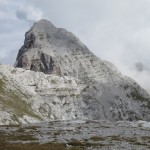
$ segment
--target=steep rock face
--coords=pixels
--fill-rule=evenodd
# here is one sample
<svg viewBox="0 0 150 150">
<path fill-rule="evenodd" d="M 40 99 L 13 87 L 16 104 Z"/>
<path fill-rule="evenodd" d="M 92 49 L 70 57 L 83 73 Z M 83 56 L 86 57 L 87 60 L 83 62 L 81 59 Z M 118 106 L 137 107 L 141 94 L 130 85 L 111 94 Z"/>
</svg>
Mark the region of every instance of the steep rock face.
<svg viewBox="0 0 150 150">
<path fill-rule="evenodd" d="M 68 32 L 64 29 L 54 27 L 50 22 L 45 20 L 41 20 L 33 25 L 33 27 L 26 33 L 25 37 L 25 41 L 23 46 L 19 51 L 17 58 L 17 60 L 15 66 L 36 71 L 40 71 L 49 74 L 66 75 L 70 75 L 75 77 L 82 76 L 81 73 L 84 74 L 85 72 L 90 73 L 89 69 L 93 69 L 92 62 L 93 64 L 97 61 L 99 61 L 87 48 L 87 47 L 80 42 L 72 33 Z M 80 73 L 79 70 L 81 70 L 82 71 Z"/>
<path fill-rule="evenodd" d="M 70 119 L 80 118 L 81 119 L 103 119 L 112 121 L 121 120 L 150 120 L 150 98 L 149 94 L 136 83 L 136 82 L 129 78 L 124 76 L 109 62 L 101 60 L 92 53 L 88 49 L 85 45 L 81 43 L 79 39 L 75 37 L 72 33 L 68 32 L 64 29 L 57 28 L 48 21 L 42 20 L 33 25 L 33 27 L 25 34 L 25 42 L 23 46 L 19 51 L 15 67 L 25 68 L 23 69 L 16 68 L 14 74 L 13 68 L 7 67 L 0 70 L 8 79 L 11 77 L 14 83 L 22 87 L 21 89 L 27 91 L 26 94 L 30 93 L 32 98 L 28 99 L 35 111 L 43 120 Z"/>
<path fill-rule="evenodd" d="M 143 90 L 135 83 L 131 80 L 127 79 L 125 81 L 123 75 L 115 87 L 112 83 L 108 84 L 98 84 L 94 83 L 90 85 L 82 82 L 81 80 L 76 80 L 74 77 L 68 76 L 47 75 L 41 72 L 36 72 L 19 68 L 15 68 L 8 66 L 0 65 L 0 119 L 0 124 L 13 124 L 30 123 L 42 121 L 59 120 L 86 119 L 101 119 L 114 121 L 119 120 L 149 120 L 149 98 L 147 93 Z"/>
<path fill-rule="evenodd" d="M 86 119 L 83 115 L 82 107 L 86 107 L 79 96 L 82 90 L 86 85 L 79 83 L 71 77 L 61 77 L 54 75 L 46 75 L 41 72 L 36 72 L 19 68 L 15 68 L 8 66 L 0 65 L 0 120 L 0 124 L 11 124 L 30 123 L 42 121 L 59 120 L 65 120 L 69 119 L 69 120 L 77 118 Z"/>
</svg>

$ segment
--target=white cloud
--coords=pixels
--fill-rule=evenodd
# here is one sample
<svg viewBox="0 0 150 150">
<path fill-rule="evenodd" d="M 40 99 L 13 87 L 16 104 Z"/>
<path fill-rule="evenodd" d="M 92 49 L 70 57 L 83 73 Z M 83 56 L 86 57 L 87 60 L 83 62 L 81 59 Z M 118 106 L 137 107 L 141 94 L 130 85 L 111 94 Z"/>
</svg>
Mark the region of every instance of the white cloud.
<svg viewBox="0 0 150 150">
<path fill-rule="evenodd" d="M 33 23 L 35 21 L 42 18 L 42 11 L 32 5 L 28 5 L 28 1 L 26 0 L 6 0 L 4 1 L 0 1 L 0 35 L 1 33 L 0 40 L 0 62 L 5 63 L 12 64 L 12 66 L 15 62 L 15 61 L 17 54 L 18 51 L 23 44 L 24 39 L 24 35 L 27 30 L 29 30 L 29 29 Z"/>
<path fill-rule="evenodd" d="M 32 6 L 24 6 L 20 7 L 16 12 L 16 15 L 18 19 L 30 21 L 37 21 L 41 19 L 42 19 L 43 14 L 42 13 L 39 9 L 35 8 Z"/>
<path fill-rule="evenodd" d="M 29 27 L 29 23 L 25 23 L 17 20 L 15 13 L 16 9 L 20 6 L 19 0 L 15 0 L 12 2 L 11 0 L 7 0 L 5 1 L 0 1 L 0 36 L 0 62 L 2 63 L 6 63 L 13 64 L 15 60 L 16 54 L 21 45 L 22 45 L 24 36 L 24 30 L 27 30 Z"/>
</svg>

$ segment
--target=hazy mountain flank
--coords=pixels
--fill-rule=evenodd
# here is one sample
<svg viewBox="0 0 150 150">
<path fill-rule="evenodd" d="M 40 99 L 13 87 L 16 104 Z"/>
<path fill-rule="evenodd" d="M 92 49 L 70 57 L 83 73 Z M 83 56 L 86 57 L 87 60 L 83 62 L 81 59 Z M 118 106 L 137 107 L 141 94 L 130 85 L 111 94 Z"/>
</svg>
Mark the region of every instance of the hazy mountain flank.
<svg viewBox="0 0 150 150">
<path fill-rule="evenodd" d="M 29 31 L 25 35 L 25 40 L 24 44 L 19 51 L 15 65 L 15 68 L 10 66 L 0 65 L 0 124 L 18 124 L 36 122 L 40 121 L 61 120 L 83 119 L 116 121 L 121 120 L 143 120 L 150 121 L 150 95 L 132 79 L 121 74 L 111 62 L 104 61 L 97 57 L 73 34 L 61 28 L 56 28 L 53 24 L 46 20 L 41 20 L 35 23 Z"/>
</svg>

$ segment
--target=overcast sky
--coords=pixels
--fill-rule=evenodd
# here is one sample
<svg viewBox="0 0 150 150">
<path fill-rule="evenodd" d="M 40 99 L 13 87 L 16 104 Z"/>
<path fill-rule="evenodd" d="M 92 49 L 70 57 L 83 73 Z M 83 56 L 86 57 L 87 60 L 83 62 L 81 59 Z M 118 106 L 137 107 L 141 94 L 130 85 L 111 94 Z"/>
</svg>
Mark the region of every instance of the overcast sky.
<svg viewBox="0 0 150 150">
<path fill-rule="evenodd" d="M 19 49 L 23 44 L 24 38 L 24 33 L 32 26 L 33 22 L 37 21 L 43 18 L 50 20 L 56 27 L 62 27 L 72 32 L 80 38 L 82 42 L 86 44 L 89 49 L 102 59 L 108 60 L 114 63 L 119 69 L 122 73 L 132 77 L 146 89 L 150 92 L 150 86 L 149 82 L 150 72 L 150 6 L 150 0 L 4 0 L 0 2 L 0 62 L 7 64 L 14 64 L 17 53 Z"/>
</svg>

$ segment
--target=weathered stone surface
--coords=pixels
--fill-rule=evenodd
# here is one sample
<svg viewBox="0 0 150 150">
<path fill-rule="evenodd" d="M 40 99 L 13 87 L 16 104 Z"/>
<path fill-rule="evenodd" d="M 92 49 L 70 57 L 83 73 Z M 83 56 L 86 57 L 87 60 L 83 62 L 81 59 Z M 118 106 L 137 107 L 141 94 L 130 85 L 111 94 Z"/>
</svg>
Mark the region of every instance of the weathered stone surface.
<svg viewBox="0 0 150 150">
<path fill-rule="evenodd" d="M 7 113 L 9 119 L 4 119 L 5 114 L 1 117 L 1 123 L 5 124 L 9 122 L 14 123 L 31 122 L 43 120 L 49 121 L 52 120 L 66 120 L 78 118 L 78 119 L 105 120 L 113 121 L 124 120 L 150 120 L 150 95 L 133 80 L 121 74 L 114 65 L 107 61 L 103 61 L 97 57 L 83 44 L 72 33 L 68 32 L 64 29 L 57 28 L 48 21 L 42 20 L 33 25 L 33 27 L 26 33 L 25 42 L 23 46 L 18 53 L 17 60 L 15 65 L 17 68 L 0 65 L 0 80 L 6 79 L 3 86 L 5 90 L 5 94 L 1 93 L 8 102 L 10 100 L 17 101 L 8 94 L 8 99 L 6 93 L 10 90 L 24 98 L 20 100 L 23 101 L 30 111 L 24 110 L 25 112 L 18 115 L 17 109 L 13 104 L 4 106 L 4 100 L 1 100 L 0 110 Z M 15 118 L 12 119 L 12 115 L 17 117 Z M 17 107 L 22 105 L 18 103 Z M 11 107 L 11 114 L 9 112 Z M 28 112 L 35 112 L 31 114 Z M 28 95 L 28 97 L 22 95 Z"/>
<path fill-rule="evenodd" d="M 54 61 L 52 57 L 46 54 L 39 51 L 38 50 L 37 58 L 35 59 L 29 60 L 27 55 L 25 54 L 19 58 L 21 59 L 18 60 L 18 64 L 16 65 L 17 67 L 29 69 L 35 71 L 39 71 L 43 72 L 47 74 L 49 74 L 54 71 Z"/>
<path fill-rule="evenodd" d="M 121 122 L 115 122 L 113 123 L 108 121 L 78 120 L 72 120 L 70 121 L 59 121 L 47 122 L 32 124 L 16 126 L 0 126 L 0 149 L 9 149 L 13 150 L 20 149 L 30 149 L 51 150 L 56 150 L 57 148 L 61 150 L 150 150 L 150 123 L 142 121 L 134 122 L 125 121 Z"/>
<path fill-rule="evenodd" d="M 66 75 L 70 75 L 76 77 L 80 74 L 79 71 L 80 67 L 83 75 L 87 70 L 89 73 L 87 66 L 89 66 L 91 70 L 92 69 L 91 62 L 94 61 L 95 57 L 87 48 L 87 47 L 80 42 L 72 33 L 68 32 L 64 29 L 57 28 L 53 26 L 50 22 L 45 20 L 41 20 L 33 25 L 33 27 L 27 32 L 25 36 L 25 40 L 24 44 L 21 49 L 20 49 L 18 54 L 17 59 L 15 66 L 18 67 L 31 70 L 45 72 L 43 73 L 49 74 Z M 86 68 L 84 66 L 82 70 L 82 66 L 85 64 Z"/>
</svg>

